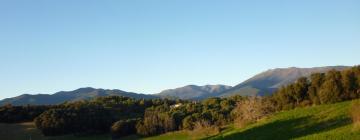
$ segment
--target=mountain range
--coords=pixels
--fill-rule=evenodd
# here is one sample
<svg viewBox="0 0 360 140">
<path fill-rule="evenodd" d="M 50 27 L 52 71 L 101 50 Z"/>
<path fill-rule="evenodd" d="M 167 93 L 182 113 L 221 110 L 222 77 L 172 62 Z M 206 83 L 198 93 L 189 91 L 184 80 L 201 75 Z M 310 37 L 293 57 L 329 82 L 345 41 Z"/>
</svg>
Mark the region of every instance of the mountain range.
<svg viewBox="0 0 360 140">
<path fill-rule="evenodd" d="M 72 91 L 63 91 L 52 94 L 39 94 L 35 95 L 25 94 L 16 97 L 4 99 L 0 101 L 0 105 L 8 104 L 17 105 L 23 105 L 30 104 L 35 105 L 58 104 L 68 101 L 87 100 L 95 97 L 112 96 L 121 96 L 130 97 L 138 99 L 170 98 L 199 100 L 211 97 L 225 97 L 234 95 L 249 96 L 262 96 L 271 95 L 274 91 L 280 87 L 285 86 L 294 82 L 301 77 L 307 77 L 314 73 L 323 73 L 333 69 L 338 70 L 343 70 L 350 67 L 344 66 L 330 66 L 328 67 L 302 68 L 290 67 L 292 68 L 283 68 L 271 69 L 256 75 L 253 77 L 233 87 L 224 85 L 206 85 L 204 86 L 190 85 L 178 88 L 165 90 L 156 94 L 141 94 L 119 90 L 100 89 L 90 88 L 82 88 Z"/>
<path fill-rule="evenodd" d="M 89 87 L 85 88 L 80 88 L 76 90 L 72 91 L 61 91 L 54 94 L 37 94 L 35 95 L 25 94 L 12 98 L 8 98 L 0 101 L 0 105 L 8 104 L 17 105 L 25 105 L 29 104 L 34 105 L 44 105 L 59 104 L 67 101 L 71 101 L 86 100 L 96 97 L 113 96 L 122 96 L 134 98 L 139 99 L 149 99 L 158 98 L 157 96 L 127 92 L 121 90 L 97 89 Z"/>
<path fill-rule="evenodd" d="M 291 68 L 283 68 L 271 69 L 261 73 L 245 81 L 222 93 L 218 94 L 223 97 L 226 96 L 238 95 L 247 96 L 261 96 L 268 95 L 272 93 L 277 89 L 281 87 L 295 82 L 298 78 L 303 77 L 309 77 L 311 74 L 316 73 L 324 73 L 331 70 L 336 70 L 340 71 L 349 68 L 351 68 L 347 66 L 330 66 L 326 67 L 303 68 L 289 67 Z"/>
</svg>

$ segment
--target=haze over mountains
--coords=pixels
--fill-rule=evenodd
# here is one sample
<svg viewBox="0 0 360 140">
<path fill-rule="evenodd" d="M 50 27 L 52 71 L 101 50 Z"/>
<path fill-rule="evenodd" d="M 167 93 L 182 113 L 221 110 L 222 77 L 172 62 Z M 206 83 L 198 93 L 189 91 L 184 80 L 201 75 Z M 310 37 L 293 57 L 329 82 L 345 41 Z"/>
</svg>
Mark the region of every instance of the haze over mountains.
<svg viewBox="0 0 360 140">
<path fill-rule="evenodd" d="M 225 97 L 234 95 L 251 96 L 262 96 L 269 95 L 278 88 L 289 84 L 295 82 L 298 78 L 310 76 L 313 73 L 322 73 L 333 69 L 338 70 L 343 70 L 350 67 L 344 66 L 331 66 L 327 67 L 303 68 L 297 68 L 293 67 L 289 68 L 282 68 L 272 69 L 259 74 L 233 87 L 224 85 L 206 85 L 204 86 L 190 85 L 174 89 L 165 90 L 157 94 L 141 94 L 119 90 L 113 90 L 89 88 L 82 88 L 72 91 L 62 91 L 51 95 L 49 94 L 42 94 L 32 95 L 26 94 L 12 98 L 8 98 L 0 101 L 0 105 L 8 104 L 9 103 L 15 105 L 23 105 L 30 104 L 34 105 L 55 104 L 59 104 L 66 101 L 87 100 L 95 97 L 112 96 L 121 96 L 130 97 L 138 99 L 167 98 L 190 99 L 199 100 L 211 97 Z"/>
</svg>

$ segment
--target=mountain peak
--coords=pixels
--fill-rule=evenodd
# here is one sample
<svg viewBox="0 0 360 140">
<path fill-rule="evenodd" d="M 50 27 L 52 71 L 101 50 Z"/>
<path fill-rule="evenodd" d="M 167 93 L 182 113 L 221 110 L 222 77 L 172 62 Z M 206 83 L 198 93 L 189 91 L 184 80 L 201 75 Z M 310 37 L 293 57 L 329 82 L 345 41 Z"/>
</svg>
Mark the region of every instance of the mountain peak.
<svg viewBox="0 0 360 140">
<path fill-rule="evenodd" d="M 314 73 L 323 73 L 334 69 L 337 70 L 343 70 L 349 68 L 351 68 L 347 66 L 328 66 L 324 67 L 302 68 L 297 67 L 279 68 L 271 69 L 256 75 L 253 77 L 240 84 L 229 90 L 222 93 L 222 96 L 241 95 L 263 95 L 271 93 L 278 88 L 289 84 L 295 82 L 298 78 L 303 77 L 307 77 Z"/>
<path fill-rule="evenodd" d="M 231 88 L 231 86 L 221 85 L 206 85 L 202 86 L 192 85 L 188 85 L 183 87 L 178 88 L 165 90 L 157 94 L 158 95 L 162 97 L 171 97 L 183 99 L 203 99 L 209 97 L 215 96 L 219 93 L 222 92 Z"/>
</svg>

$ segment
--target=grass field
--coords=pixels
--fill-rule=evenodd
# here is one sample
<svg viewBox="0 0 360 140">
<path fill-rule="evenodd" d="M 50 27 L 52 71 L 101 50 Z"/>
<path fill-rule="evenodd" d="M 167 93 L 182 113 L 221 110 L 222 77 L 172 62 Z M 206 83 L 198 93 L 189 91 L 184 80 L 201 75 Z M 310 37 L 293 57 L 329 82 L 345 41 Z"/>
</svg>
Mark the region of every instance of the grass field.
<svg viewBox="0 0 360 140">
<path fill-rule="evenodd" d="M 275 114 L 257 123 L 242 129 L 236 129 L 232 127 L 229 127 L 223 131 L 218 135 L 208 138 L 202 138 L 204 139 L 217 140 L 228 139 L 232 140 L 247 139 L 255 139 L 259 140 L 266 139 L 273 139 L 280 140 L 284 139 L 325 140 L 337 139 L 350 140 L 360 140 L 360 130 L 354 130 L 349 115 L 349 109 L 351 102 L 343 102 L 338 104 L 315 106 L 316 107 L 299 108 L 294 110 L 281 112 Z M 70 136 L 52 137 L 43 137 L 39 131 L 35 129 L 33 123 L 23 123 L 21 124 L 0 124 L 0 140 L 71 140 L 75 139 L 86 140 L 107 140 L 112 138 L 108 135 L 102 135 L 83 137 Z M 134 140 L 138 139 L 149 140 L 182 140 L 193 139 L 194 137 L 187 132 L 183 131 L 176 132 L 147 138 L 142 138 L 135 136 L 126 137 L 125 140 Z"/>
<path fill-rule="evenodd" d="M 249 126 L 243 129 L 235 129 L 225 133 L 221 133 L 220 135 L 208 139 L 216 140 L 227 139 L 269 139 L 275 139 L 279 140 L 286 139 L 300 139 L 327 140 L 331 139 L 356 140 L 360 140 L 360 131 L 354 129 L 351 120 L 349 116 L 349 110 L 351 102 L 343 102 L 338 104 L 315 106 L 317 107 L 299 108 L 294 110 L 288 111 L 280 112 L 274 115 L 255 124 Z"/>
</svg>

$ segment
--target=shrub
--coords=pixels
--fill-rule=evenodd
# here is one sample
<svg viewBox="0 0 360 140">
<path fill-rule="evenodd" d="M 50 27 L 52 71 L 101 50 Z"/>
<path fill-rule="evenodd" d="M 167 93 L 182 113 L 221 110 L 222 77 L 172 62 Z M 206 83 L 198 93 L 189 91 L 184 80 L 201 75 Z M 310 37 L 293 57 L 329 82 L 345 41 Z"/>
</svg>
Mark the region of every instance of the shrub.
<svg viewBox="0 0 360 140">
<path fill-rule="evenodd" d="M 352 120 L 354 124 L 354 128 L 356 129 L 360 129 L 360 102 L 358 99 L 357 101 L 353 101 L 350 111 L 350 113 Z"/>
<path fill-rule="evenodd" d="M 193 128 L 194 124 L 194 120 L 195 120 L 191 115 L 186 117 L 185 117 L 182 122 L 182 129 L 193 130 L 194 126 Z"/>
<path fill-rule="evenodd" d="M 237 127 L 243 127 L 248 124 L 251 123 L 255 122 L 270 114 L 274 111 L 274 108 L 271 102 L 270 101 L 255 97 L 251 97 L 247 99 L 239 102 L 238 102 L 237 106 L 233 111 L 233 112 L 236 116 L 234 120 L 234 125 Z"/>
<path fill-rule="evenodd" d="M 128 120 L 121 120 L 114 123 L 111 128 L 111 133 L 113 138 L 119 138 L 124 136 L 133 135 L 131 134 L 136 134 L 136 125 L 139 120 L 135 119 L 132 119 Z"/>
<path fill-rule="evenodd" d="M 309 100 L 305 100 L 301 102 L 300 105 L 302 107 L 311 106 L 311 101 Z"/>
<path fill-rule="evenodd" d="M 250 120 L 246 120 L 240 117 L 238 117 L 234 119 L 234 126 L 238 128 L 242 128 L 247 126 L 247 125 L 251 123 L 251 121 Z"/>
<path fill-rule="evenodd" d="M 193 130 L 189 132 L 191 133 L 190 134 L 193 139 L 197 139 L 204 138 L 216 135 L 220 133 L 220 127 L 215 125 L 210 125 L 212 124 L 208 121 L 203 120 L 196 122 Z"/>
</svg>

